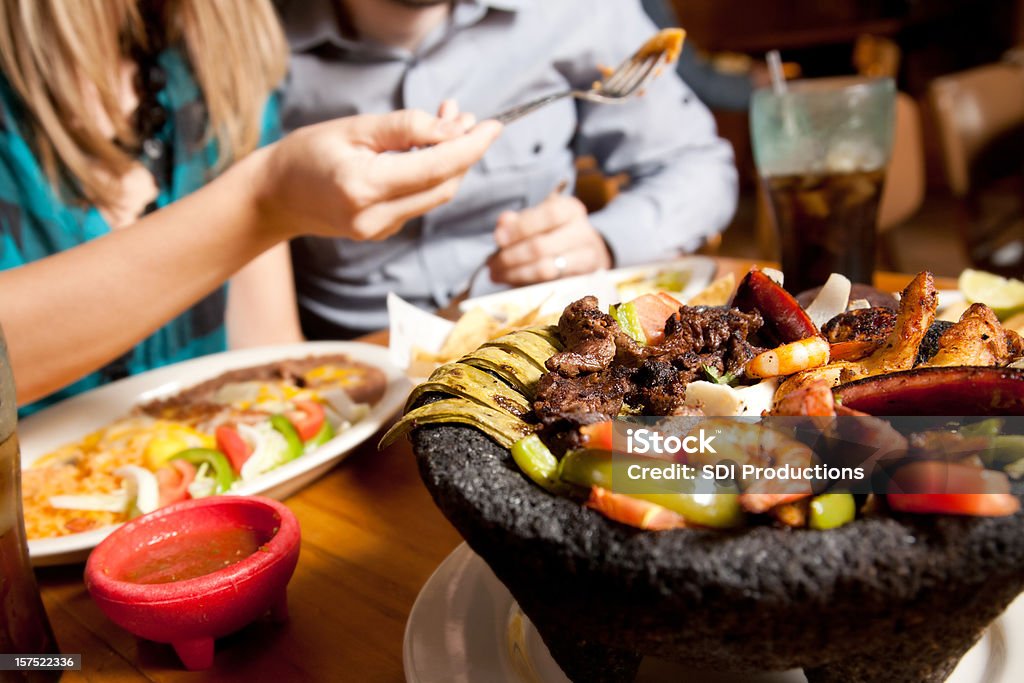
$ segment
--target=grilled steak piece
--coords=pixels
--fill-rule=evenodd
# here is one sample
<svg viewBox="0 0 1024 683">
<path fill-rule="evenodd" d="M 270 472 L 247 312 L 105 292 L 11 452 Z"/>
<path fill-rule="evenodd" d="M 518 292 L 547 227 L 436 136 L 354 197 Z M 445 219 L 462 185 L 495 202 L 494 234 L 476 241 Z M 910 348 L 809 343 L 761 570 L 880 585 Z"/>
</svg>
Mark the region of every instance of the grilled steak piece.
<svg viewBox="0 0 1024 683">
<path fill-rule="evenodd" d="M 623 400 L 632 386 L 630 382 L 631 370 L 621 367 L 617 367 L 607 371 L 566 377 L 555 371 L 544 375 L 538 383 L 534 403 L 534 410 L 540 422 L 546 425 L 563 424 L 568 427 L 614 418 L 621 411 Z"/>
<path fill-rule="evenodd" d="M 694 378 L 698 371 L 691 369 L 679 369 L 674 363 L 664 360 L 651 359 L 644 362 L 633 377 L 633 387 L 628 399 L 630 404 L 642 408 L 644 413 L 650 415 L 671 415 L 683 405 L 686 384 Z"/>
<path fill-rule="evenodd" d="M 731 339 L 745 340 L 763 326 L 763 320 L 758 312 L 743 313 L 735 309 L 720 307 L 693 307 L 683 306 L 677 313 L 670 317 L 666 324 L 666 341 L 659 347 L 654 347 L 668 353 L 679 351 L 699 353 L 713 352 L 719 350 Z"/>
<path fill-rule="evenodd" d="M 895 327 L 897 316 L 896 311 L 888 308 L 874 307 L 870 308 L 847 311 L 832 318 L 822 327 L 822 333 L 831 344 L 852 341 L 883 342 Z"/>
<path fill-rule="evenodd" d="M 569 305 L 559 319 L 558 328 L 559 335 L 566 349 L 550 358 L 545 364 L 549 370 L 560 373 L 566 377 L 574 377 L 583 372 L 595 372 L 607 368 L 615 356 L 616 348 L 615 338 L 622 332 L 613 318 L 599 309 L 597 299 L 592 296 L 587 296 Z"/>
</svg>

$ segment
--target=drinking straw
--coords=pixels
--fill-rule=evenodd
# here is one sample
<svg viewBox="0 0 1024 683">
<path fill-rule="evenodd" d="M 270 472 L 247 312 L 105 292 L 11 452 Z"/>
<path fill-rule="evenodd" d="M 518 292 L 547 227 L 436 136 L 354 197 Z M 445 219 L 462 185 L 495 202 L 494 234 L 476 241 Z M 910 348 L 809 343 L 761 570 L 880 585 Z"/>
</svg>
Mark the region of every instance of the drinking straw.
<svg viewBox="0 0 1024 683">
<path fill-rule="evenodd" d="M 773 90 L 776 95 L 781 95 L 787 92 L 787 87 L 782 65 L 781 56 L 779 50 L 773 50 L 767 53 L 766 58 Z"/>
<path fill-rule="evenodd" d="M 796 135 L 797 129 L 795 116 L 788 98 L 784 97 L 788 90 L 782 64 L 780 52 L 776 49 L 767 53 L 766 58 L 773 91 L 776 96 L 782 98 L 781 105 L 781 113 L 783 126 L 787 135 L 791 137 Z"/>
</svg>

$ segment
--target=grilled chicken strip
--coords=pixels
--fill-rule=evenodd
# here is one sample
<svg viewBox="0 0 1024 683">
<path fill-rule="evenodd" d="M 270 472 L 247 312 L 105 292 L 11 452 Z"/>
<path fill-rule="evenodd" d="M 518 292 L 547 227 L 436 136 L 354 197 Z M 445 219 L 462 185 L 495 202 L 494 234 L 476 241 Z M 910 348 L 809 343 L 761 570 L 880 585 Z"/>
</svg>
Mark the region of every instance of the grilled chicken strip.
<svg viewBox="0 0 1024 683">
<path fill-rule="evenodd" d="M 903 290 L 895 326 L 883 345 L 874 353 L 858 363 L 854 363 L 848 368 L 844 369 L 842 378 L 844 382 L 872 375 L 911 369 L 914 365 L 919 347 L 935 317 L 938 299 L 932 274 L 928 272 L 922 272 Z"/>
<path fill-rule="evenodd" d="M 965 365 L 978 366 L 1004 366 L 1020 355 L 1021 339 L 1015 331 L 1004 329 L 992 310 L 983 304 L 976 303 L 970 306 L 957 323 L 940 336 L 937 353 L 922 367 L 959 366 Z"/>
<path fill-rule="evenodd" d="M 822 333 L 829 342 L 833 344 L 853 341 L 876 342 L 881 345 L 896 326 L 897 312 L 888 308 L 876 307 L 870 308 L 847 311 L 835 316 L 822 327 Z"/>
</svg>

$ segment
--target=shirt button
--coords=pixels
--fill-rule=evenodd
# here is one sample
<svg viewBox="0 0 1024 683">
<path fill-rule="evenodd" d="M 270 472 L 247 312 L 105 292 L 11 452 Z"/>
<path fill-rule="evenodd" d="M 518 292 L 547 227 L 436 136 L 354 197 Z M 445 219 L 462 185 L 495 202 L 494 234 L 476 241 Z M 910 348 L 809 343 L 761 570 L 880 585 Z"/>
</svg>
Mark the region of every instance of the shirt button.
<svg viewBox="0 0 1024 683">
<path fill-rule="evenodd" d="M 533 152 L 535 155 L 539 155 L 543 150 L 543 143 L 539 142 L 536 142 L 533 148 Z"/>
<path fill-rule="evenodd" d="M 150 159 L 158 159 L 164 154 L 164 144 L 161 140 L 150 138 L 143 141 L 142 148 L 143 153 Z"/>
</svg>

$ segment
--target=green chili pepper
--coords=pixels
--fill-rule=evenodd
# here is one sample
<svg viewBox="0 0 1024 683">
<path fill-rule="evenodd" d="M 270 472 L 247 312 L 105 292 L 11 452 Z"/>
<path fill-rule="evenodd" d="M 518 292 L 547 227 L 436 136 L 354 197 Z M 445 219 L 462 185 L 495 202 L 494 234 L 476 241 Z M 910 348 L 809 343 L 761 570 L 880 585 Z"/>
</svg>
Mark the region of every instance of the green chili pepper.
<svg viewBox="0 0 1024 683">
<path fill-rule="evenodd" d="M 743 524 L 744 516 L 736 489 L 724 486 L 709 479 L 698 477 L 686 480 L 658 481 L 654 480 L 632 481 L 628 473 L 629 465 L 658 466 L 666 465 L 647 459 L 612 456 L 610 452 L 587 449 L 568 452 L 560 463 L 559 476 L 563 481 L 585 487 L 598 486 L 642 500 L 657 504 L 680 514 L 690 523 L 701 526 L 719 528 L 730 528 Z"/>
<path fill-rule="evenodd" d="M 271 426 L 284 437 L 287 443 L 287 454 L 282 463 L 296 459 L 303 454 L 304 448 L 302 440 L 294 426 L 288 418 L 283 415 L 278 414 L 270 417 Z"/>
<path fill-rule="evenodd" d="M 1003 420 L 999 418 L 991 418 L 963 426 L 959 429 L 959 433 L 963 436 L 996 436 L 1000 434 L 1003 424 Z"/>
<path fill-rule="evenodd" d="M 810 506 L 809 526 L 814 529 L 823 530 L 831 529 L 842 526 L 854 520 L 856 512 L 855 500 L 851 493 L 829 493 L 813 497 Z"/>
<path fill-rule="evenodd" d="M 513 444 L 510 450 L 514 460 L 519 467 L 533 482 L 550 491 L 557 493 L 560 489 L 558 479 L 558 461 L 537 434 L 530 434 L 520 439 Z"/>
<path fill-rule="evenodd" d="M 318 431 L 305 445 L 305 450 L 311 450 L 325 443 L 334 437 L 336 433 L 329 420 L 325 419 L 322 425 Z"/>
<path fill-rule="evenodd" d="M 205 463 L 209 465 L 213 472 L 215 484 L 214 494 L 221 494 L 227 492 L 235 481 L 236 476 L 232 467 L 226 456 L 217 450 L 206 448 L 191 448 L 182 451 L 173 456 L 170 460 L 183 460 L 197 467 Z"/>
<path fill-rule="evenodd" d="M 639 343 L 646 344 L 646 337 L 641 326 L 638 314 L 635 307 L 632 303 L 624 303 L 617 306 L 612 306 L 609 310 L 610 315 L 614 318 L 623 331 Z"/>
<path fill-rule="evenodd" d="M 1009 434 L 1007 435 L 1000 435 L 992 437 L 987 448 L 979 454 L 986 466 L 1000 468 L 1024 458 L 1024 435 Z"/>
</svg>

